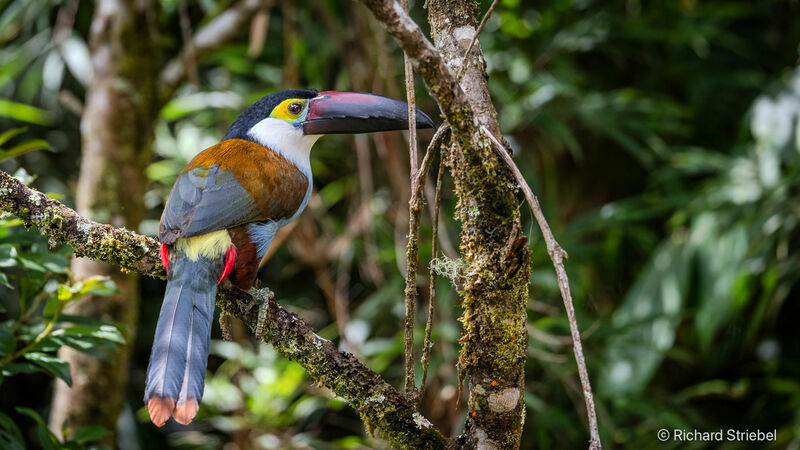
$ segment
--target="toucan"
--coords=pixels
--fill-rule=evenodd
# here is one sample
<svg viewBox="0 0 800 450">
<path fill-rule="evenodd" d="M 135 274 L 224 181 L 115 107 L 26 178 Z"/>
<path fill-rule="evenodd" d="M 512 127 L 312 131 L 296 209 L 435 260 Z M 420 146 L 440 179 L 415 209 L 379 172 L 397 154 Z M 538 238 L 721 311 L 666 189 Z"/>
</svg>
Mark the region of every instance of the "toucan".
<svg viewBox="0 0 800 450">
<path fill-rule="evenodd" d="M 217 286 L 226 278 L 237 288 L 248 291 L 254 283 L 260 264 L 278 230 L 292 221 L 305 209 L 312 191 L 310 150 L 319 137 L 326 134 L 349 134 L 408 129 L 408 106 L 405 102 L 366 93 L 294 89 L 276 92 L 262 97 L 238 116 L 219 143 L 198 153 L 181 172 L 168 197 L 159 226 L 160 257 L 167 272 L 167 285 L 156 328 L 147 374 L 144 398 L 152 422 L 161 428 L 171 416 L 180 424 L 189 424 L 197 413 L 203 393 Z M 416 110 L 416 128 L 431 128 L 435 124 L 422 111 Z"/>
</svg>

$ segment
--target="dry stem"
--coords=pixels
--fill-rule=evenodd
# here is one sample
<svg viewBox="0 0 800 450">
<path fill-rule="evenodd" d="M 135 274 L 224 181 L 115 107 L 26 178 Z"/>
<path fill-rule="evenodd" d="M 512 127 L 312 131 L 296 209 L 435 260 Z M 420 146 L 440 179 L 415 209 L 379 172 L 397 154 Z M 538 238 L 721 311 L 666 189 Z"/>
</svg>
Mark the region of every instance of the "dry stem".
<svg viewBox="0 0 800 450">
<path fill-rule="evenodd" d="M 437 257 L 438 238 L 439 232 L 439 215 L 441 196 L 441 187 L 443 174 L 445 166 L 443 156 L 443 152 L 440 152 L 440 161 L 438 169 L 432 217 L 431 256 L 431 262 L 429 265 L 429 302 L 428 315 L 425 330 L 425 336 L 422 349 L 421 363 L 423 371 L 422 381 L 420 387 L 420 403 L 425 392 L 425 388 L 427 379 L 430 352 L 432 348 L 431 335 L 435 311 L 437 291 L 436 290 L 436 273 L 434 269 L 434 265 L 432 261 Z"/>
<path fill-rule="evenodd" d="M 418 239 L 420 226 L 419 220 L 422 209 L 422 187 L 433 158 L 433 150 L 438 148 L 450 127 L 445 123 L 434 134 L 424 156 L 421 166 L 411 184 L 411 198 L 409 202 L 409 231 L 406 255 L 407 264 L 405 296 L 406 302 L 405 333 L 405 379 L 406 383 L 405 388 L 406 393 L 412 401 L 416 401 L 418 394 L 414 380 L 413 338 L 414 316 L 414 305 L 416 301 L 416 280 L 418 261 Z"/>
<path fill-rule="evenodd" d="M 405 293 L 404 347 L 405 373 L 405 391 L 407 396 L 415 401 L 418 395 L 415 384 L 414 373 L 414 326 L 416 299 L 416 241 L 414 247 L 413 277 L 410 275 L 412 271 L 411 260 L 408 260 Z M 418 173 L 418 149 L 416 127 L 416 107 L 413 69 L 408 55 L 404 51 L 404 77 L 408 108 L 409 140 L 410 174 L 410 180 L 412 187 Z M 412 219 L 414 214 L 410 214 L 409 225 L 410 229 L 415 226 L 418 234 L 419 223 L 412 225 L 412 220 L 418 221 L 419 216 L 417 212 L 416 219 Z M 406 13 L 409 11 L 408 0 L 402 0 L 402 6 Z M 411 232 L 409 238 L 409 248 L 407 252 L 407 258 L 411 258 Z M 412 202 L 414 199 L 414 193 L 412 193 Z"/>
</svg>

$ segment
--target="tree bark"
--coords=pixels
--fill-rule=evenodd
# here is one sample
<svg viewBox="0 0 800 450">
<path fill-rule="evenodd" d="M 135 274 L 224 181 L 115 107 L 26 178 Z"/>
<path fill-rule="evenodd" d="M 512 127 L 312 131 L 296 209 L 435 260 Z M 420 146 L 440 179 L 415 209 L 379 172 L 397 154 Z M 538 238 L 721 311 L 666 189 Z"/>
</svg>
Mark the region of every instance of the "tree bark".
<svg viewBox="0 0 800 450">
<path fill-rule="evenodd" d="M 158 113 L 157 94 L 158 54 L 155 50 L 156 5 L 150 0 L 103 0 L 97 2 L 90 33 L 93 78 L 88 88 L 86 106 L 81 123 L 82 143 L 81 167 L 76 196 L 77 209 L 83 215 L 120 227 L 137 228 L 144 215 L 145 165 L 150 159 L 155 121 Z M 107 363 L 64 346 L 58 356 L 69 362 L 73 373 L 73 387 L 57 380 L 50 417 L 50 427 L 59 437 L 64 426 L 74 430 L 87 425 L 100 425 L 114 432 L 124 396 L 130 349 L 129 343 Z M 76 280 L 95 275 L 106 275 L 112 278 L 120 292 L 110 297 L 90 296 L 71 307 L 70 313 L 91 316 L 121 324 L 128 343 L 132 342 L 135 334 L 138 311 L 138 275 L 130 273 L 123 273 L 107 263 L 77 257 L 72 263 L 72 270 Z M 114 446 L 114 434 L 106 438 L 104 444 Z"/>
<path fill-rule="evenodd" d="M 525 328 L 530 262 L 527 240 L 521 231 L 519 217 L 518 186 L 504 163 L 493 150 L 492 143 L 482 131 L 482 127 L 499 135 L 494 109 L 489 98 L 484 63 L 478 45 L 468 59 L 469 66 L 460 83 L 456 78 L 464 53 L 476 31 L 478 5 L 475 1 L 429 0 L 429 18 L 436 48 L 429 43 L 420 29 L 393 0 L 362 0 L 411 58 L 452 129 L 454 145 L 448 156 L 448 164 L 453 174 L 456 193 L 459 199 L 457 217 L 462 222 L 461 251 L 465 265 L 462 294 L 464 334 L 459 362 L 460 374 L 470 376 L 469 412 L 465 432 L 454 444 L 466 448 L 519 448 L 521 430 L 524 420 L 524 367 L 527 333 Z"/>
<path fill-rule="evenodd" d="M 526 317 L 530 263 L 526 238 L 521 231 L 519 213 L 520 204 L 516 199 L 517 186 L 505 165 L 490 146 L 480 141 L 472 143 L 471 150 L 452 148 L 447 162 L 452 172 L 459 201 L 457 209 L 462 226 L 460 249 L 464 259 L 466 278 L 461 292 L 464 311 L 461 319 L 464 328 L 459 363 L 460 377 L 469 376 L 469 411 L 465 435 L 461 437 L 461 445 L 468 448 L 518 448 L 525 414 L 524 395 L 524 364 L 527 344 Z M 483 56 L 477 43 L 465 59 L 465 53 L 476 32 L 479 10 L 477 1 L 429 0 L 429 20 L 434 43 L 452 73 L 459 73 L 462 63 L 467 65 L 460 83 L 478 123 L 500 137 L 495 109 L 489 94 Z"/>
</svg>

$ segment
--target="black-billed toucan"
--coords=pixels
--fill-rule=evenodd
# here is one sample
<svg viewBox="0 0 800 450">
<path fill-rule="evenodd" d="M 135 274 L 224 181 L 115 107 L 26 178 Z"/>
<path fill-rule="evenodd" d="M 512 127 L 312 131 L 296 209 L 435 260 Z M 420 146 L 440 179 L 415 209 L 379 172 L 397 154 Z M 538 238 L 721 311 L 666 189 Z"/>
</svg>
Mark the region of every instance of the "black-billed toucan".
<svg viewBox="0 0 800 450">
<path fill-rule="evenodd" d="M 148 369 L 144 399 L 153 423 L 160 427 L 172 416 L 180 424 L 188 424 L 196 415 L 203 392 L 217 285 L 227 277 L 234 286 L 247 291 L 252 287 L 261 261 L 278 229 L 295 219 L 304 210 L 312 191 L 312 177 L 309 160 L 311 147 L 324 134 L 360 133 L 408 129 L 408 104 L 372 94 L 297 89 L 275 92 L 258 100 L 237 118 L 219 143 L 197 154 L 182 171 L 169 196 L 161 219 L 158 238 L 161 243 L 161 258 L 168 274 L 166 290 L 157 325 Z M 434 124 L 427 115 L 417 110 L 417 128 L 431 128 Z"/>
</svg>

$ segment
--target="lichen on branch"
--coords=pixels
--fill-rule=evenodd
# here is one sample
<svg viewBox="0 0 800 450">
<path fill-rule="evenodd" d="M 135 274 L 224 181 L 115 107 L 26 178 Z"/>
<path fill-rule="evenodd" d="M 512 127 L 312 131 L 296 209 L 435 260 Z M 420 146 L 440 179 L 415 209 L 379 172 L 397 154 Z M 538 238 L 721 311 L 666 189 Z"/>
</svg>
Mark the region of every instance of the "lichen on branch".
<svg viewBox="0 0 800 450">
<path fill-rule="evenodd" d="M 16 216 L 28 227 L 36 227 L 52 247 L 62 243 L 71 246 L 77 256 L 82 256 L 116 265 L 124 269 L 162 278 L 167 277 L 158 255 L 158 243 L 153 239 L 122 228 L 118 228 L 87 219 L 68 207 L 38 191 L 27 187 L 14 177 L 0 170 L 0 210 L 10 212 Z"/>
</svg>

